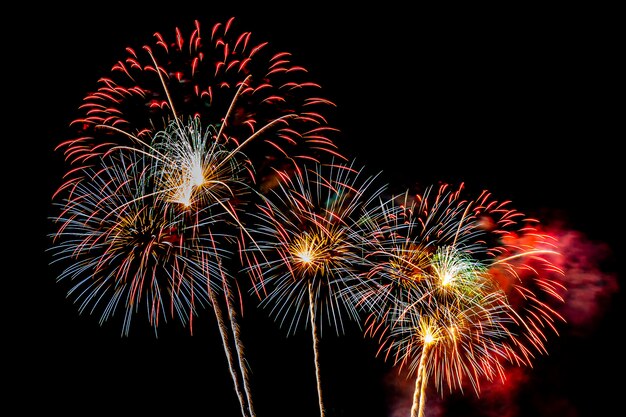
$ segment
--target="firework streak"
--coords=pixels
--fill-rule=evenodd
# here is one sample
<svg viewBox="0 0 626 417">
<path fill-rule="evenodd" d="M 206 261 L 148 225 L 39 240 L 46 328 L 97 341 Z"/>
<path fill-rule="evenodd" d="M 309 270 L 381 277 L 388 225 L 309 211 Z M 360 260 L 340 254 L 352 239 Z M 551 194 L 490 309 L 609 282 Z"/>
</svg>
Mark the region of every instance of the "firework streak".
<svg viewBox="0 0 626 417">
<path fill-rule="evenodd" d="M 263 179 L 266 174 L 305 161 L 316 161 L 321 154 L 341 159 L 331 138 L 335 131 L 324 116 L 335 105 L 320 96 L 320 86 L 309 79 L 305 68 L 292 64 L 289 52 L 272 52 L 266 42 L 254 42 L 251 32 L 235 33 L 232 18 L 203 34 L 197 21 L 187 36 L 177 27 L 171 38 L 155 33 L 152 42 L 137 49 L 129 47 L 108 74 L 99 79 L 96 90 L 86 95 L 80 109 L 81 115 L 70 124 L 76 135 L 56 148 L 64 153 L 68 167 L 66 179 L 52 199 L 60 212 L 53 220 L 58 227 L 52 241 L 53 263 L 60 266 L 59 280 L 74 282 L 69 291 L 79 305 L 79 312 L 101 311 L 101 323 L 123 310 L 123 335 L 129 334 L 132 315 L 145 310 L 154 331 L 169 316 L 192 329 L 192 319 L 202 307 L 213 307 L 244 417 L 254 415 L 236 311 L 235 294 L 240 285 L 230 271 L 238 260 L 237 253 L 251 242 L 242 214 L 258 192 L 273 186 Z M 230 354 L 233 342 L 237 355 Z"/>
</svg>

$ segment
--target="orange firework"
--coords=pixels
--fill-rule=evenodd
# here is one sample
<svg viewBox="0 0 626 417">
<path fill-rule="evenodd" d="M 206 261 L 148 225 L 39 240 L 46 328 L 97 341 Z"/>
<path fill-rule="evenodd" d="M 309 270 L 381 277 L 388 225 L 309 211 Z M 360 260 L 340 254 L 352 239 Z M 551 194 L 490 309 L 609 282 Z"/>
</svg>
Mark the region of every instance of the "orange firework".
<svg viewBox="0 0 626 417">
<path fill-rule="evenodd" d="M 497 202 L 485 191 L 474 201 L 461 198 L 463 186 L 453 191 L 446 184 L 434 192 L 429 187 L 424 194 L 413 199 L 406 194 L 383 203 L 367 217 L 368 255 L 373 266 L 360 286 L 354 286 L 352 296 L 370 311 L 368 334 L 379 337 L 381 353 L 401 367 L 408 367 L 410 375 L 416 374 L 416 382 L 412 416 L 423 416 L 427 383 L 432 377 L 439 392 L 447 385 L 450 390 L 463 388 L 467 382 L 479 393 L 481 379 L 504 378 L 504 364 L 530 365 L 536 354 L 545 353 L 546 331 L 557 331 L 555 322 L 563 319 L 550 305 L 561 301 L 564 288 L 554 277 L 562 272 L 550 261 L 557 253 L 553 239 L 537 230 L 535 221 L 510 208 L 508 202 Z"/>
</svg>

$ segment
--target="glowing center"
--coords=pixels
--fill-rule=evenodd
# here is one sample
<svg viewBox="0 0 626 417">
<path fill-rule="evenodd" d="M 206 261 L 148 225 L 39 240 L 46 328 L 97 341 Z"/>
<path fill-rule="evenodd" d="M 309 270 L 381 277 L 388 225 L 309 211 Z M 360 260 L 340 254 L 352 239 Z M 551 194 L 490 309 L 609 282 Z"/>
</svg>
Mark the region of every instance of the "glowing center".
<svg viewBox="0 0 626 417">
<path fill-rule="evenodd" d="M 441 284 L 444 286 L 448 286 L 452 284 L 454 277 L 452 273 L 448 271 L 442 274 L 441 280 Z"/>
<path fill-rule="evenodd" d="M 325 273 L 326 268 L 330 266 L 332 259 L 329 252 L 329 241 L 322 235 L 305 233 L 300 236 L 291 244 L 289 249 L 292 261 L 296 269 L 301 273 L 305 274 L 310 277 Z"/>
<path fill-rule="evenodd" d="M 435 338 L 431 330 L 427 330 L 423 337 L 424 343 L 426 344 L 430 344 L 434 342 L 435 340 Z"/>
<path fill-rule="evenodd" d="M 201 163 L 197 163 L 193 165 L 192 172 L 190 173 L 191 177 L 191 182 L 194 186 L 198 187 L 202 186 L 205 182 L 205 179 Z"/>
<path fill-rule="evenodd" d="M 295 254 L 296 257 L 301 263 L 310 264 L 313 262 L 314 258 L 314 253 L 309 249 L 305 249 Z"/>
<path fill-rule="evenodd" d="M 192 203 L 192 199 L 193 189 L 189 184 L 182 184 L 178 189 L 174 196 L 173 195 L 173 200 L 185 206 L 186 207 L 190 207 Z"/>
</svg>

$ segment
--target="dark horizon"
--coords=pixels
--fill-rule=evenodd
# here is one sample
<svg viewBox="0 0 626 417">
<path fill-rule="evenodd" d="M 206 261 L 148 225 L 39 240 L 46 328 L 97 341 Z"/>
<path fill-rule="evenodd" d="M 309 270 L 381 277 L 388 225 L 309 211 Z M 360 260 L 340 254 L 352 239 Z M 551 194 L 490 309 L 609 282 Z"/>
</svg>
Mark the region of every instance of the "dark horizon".
<svg viewBox="0 0 626 417">
<path fill-rule="evenodd" d="M 209 416 L 238 417 L 239 408 L 213 318 L 197 317 L 192 335 L 175 322 L 160 326 L 157 339 L 141 314 L 136 315 L 130 337 L 122 337 L 120 316 L 100 326 L 97 315 L 82 314 L 66 295 L 67 286 L 55 282 L 48 253 L 52 194 L 62 181 L 63 157 L 55 150 L 83 98 L 129 46 L 150 42 L 153 31 L 172 37 L 177 26 L 189 29 L 196 18 L 207 28 L 234 15 L 237 31 L 251 31 L 256 40 L 267 40 L 276 49 L 291 52 L 293 61 L 305 67 L 337 106 L 336 121 L 341 132 L 340 147 L 375 173 L 380 171 L 394 190 L 417 189 L 440 182 L 466 185 L 470 191 L 488 190 L 500 201 L 511 200 L 512 206 L 567 238 L 574 281 L 568 291 L 570 323 L 557 325 L 561 336 L 548 334 L 547 355 L 537 357 L 533 368 L 513 369 L 509 384 L 487 384 L 480 399 L 471 392 L 440 395 L 431 390 L 433 416 L 580 417 L 607 415 L 619 406 L 618 384 L 613 383 L 614 371 L 624 364 L 615 334 L 623 314 L 623 268 L 619 258 L 623 251 L 617 187 L 620 152 L 615 148 L 617 111 L 608 100 L 617 81 L 615 52 L 611 47 L 616 29 L 596 15 L 579 10 L 499 16 L 437 14 L 414 19 L 400 12 L 365 11 L 359 18 L 331 15 L 322 9 L 287 17 L 276 14 L 238 13 L 237 8 L 214 15 L 209 6 L 205 10 L 169 11 L 156 17 L 136 13 L 34 19 L 26 27 L 37 35 L 23 48 L 29 58 L 25 83 L 28 106 L 24 111 L 37 126 L 35 141 L 40 184 L 32 205 L 30 241 L 26 272 L 15 278 L 27 304 L 19 308 L 17 381 L 13 388 L 20 401 L 22 411 L 43 405 L 48 413 L 89 414 L 88 410 L 150 414 L 169 410 L 179 416 L 206 412 Z M 318 416 L 310 334 L 304 330 L 289 336 L 247 297 L 241 328 L 251 372 L 251 383 L 258 417 Z M 328 417 L 398 417 L 391 404 L 411 401 L 412 380 L 393 386 L 393 366 L 376 355 L 377 345 L 350 322 L 343 337 L 326 328 L 321 341 L 321 370 Z"/>
</svg>

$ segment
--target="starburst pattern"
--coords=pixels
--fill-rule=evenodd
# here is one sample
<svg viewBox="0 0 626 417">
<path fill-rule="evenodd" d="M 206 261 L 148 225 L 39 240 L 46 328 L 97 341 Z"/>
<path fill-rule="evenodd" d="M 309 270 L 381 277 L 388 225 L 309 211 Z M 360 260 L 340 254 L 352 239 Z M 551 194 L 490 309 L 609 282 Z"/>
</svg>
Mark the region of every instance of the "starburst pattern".
<svg viewBox="0 0 626 417">
<path fill-rule="evenodd" d="M 268 196 L 264 205 L 260 205 L 254 232 L 257 244 L 248 255 L 251 259 L 249 271 L 258 278 L 255 291 L 261 298 L 261 307 L 270 309 L 270 315 L 287 327 L 289 332 L 294 332 L 300 325 L 310 323 L 313 341 L 320 408 L 320 415 L 325 415 L 322 398 L 317 344 L 322 324 L 330 325 L 338 334 L 344 330 L 344 320 L 349 319 L 358 323 L 360 319 L 358 310 L 343 294 L 343 289 L 349 277 L 358 275 L 364 260 L 356 225 L 368 207 L 384 191 L 384 186 L 375 186 L 376 176 L 367 176 L 365 169 L 355 169 L 353 165 L 342 164 L 318 165 L 288 174 L 283 171 L 279 187 Z"/>
<path fill-rule="evenodd" d="M 422 415 L 426 383 L 432 376 L 439 392 L 446 386 L 451 390 L 464 388 L 466 381 L 479 393 L 481 379 L 491 380 L 498 376 L 503 377 L 504 364 L 529 365 L 536 354 L 545 353 L 544 341 L 548 330 L 556 331 L 555 323 L 563 319 L 550 304 L 562 301 L 563 288 L 555 276 L 562 273 L 551 261 L 558 253 L 550 236 L 542 233 L 534 226 L 537 222 L 510 208 L 508 202 L 497 202 L 486 191 L 473 201 L 461 198 L 463 187 L 451 192 L 449 185 L 443 185 L 432 195 L 433 188 L 428 188 L 424 194 L 412 200 L 407 194 L 385 201 L 368 214 L 363 233 L 367 238 L 368 256 L 373 267 L 360 283 L 350 286 L 353 299 L 369 311 L 367 333 L 380 339 L 380 351 L 401 367 L 408 367 L 410 374 L 417 374 L 413 416 Z"/>
<path fill-rule="evenodd" d="M 99 164 L 80 170 L 81 175 L 67 181 L 58 193 L 60 214 L 55 220 L 59 225 L 53 248 L 55 262 L 63 265 L 59 280 L 70 280 L 75 282 L 69 292 L 79 304 L 81 312 L 101 310 L 101 322 L 106 321 L 121 309 L 124 313 L 123 333 L 128 335 L 132 317 L 141 307 L 146 309 L 149 321 L 156 331 L 161 319 L 174 317 L 187 325 L 198 312 L 198 307 L 208 305 L 207 289 L 210 284 L 219 291 L 219 282 L 226 274 L 217 260 L 223 256 L 230 256 L 217 241 L 227 236 L 221 231 L 202 227 L 203 224 L 230 221 L 222 212 L 211 213 L 211 207 L 195 206 L 180 210 L 177 203 L 169 203 L 154 187 L 159 181 L 159 161 L 145 155 L 125 152 L 110 152 Z"/>
</svg>

